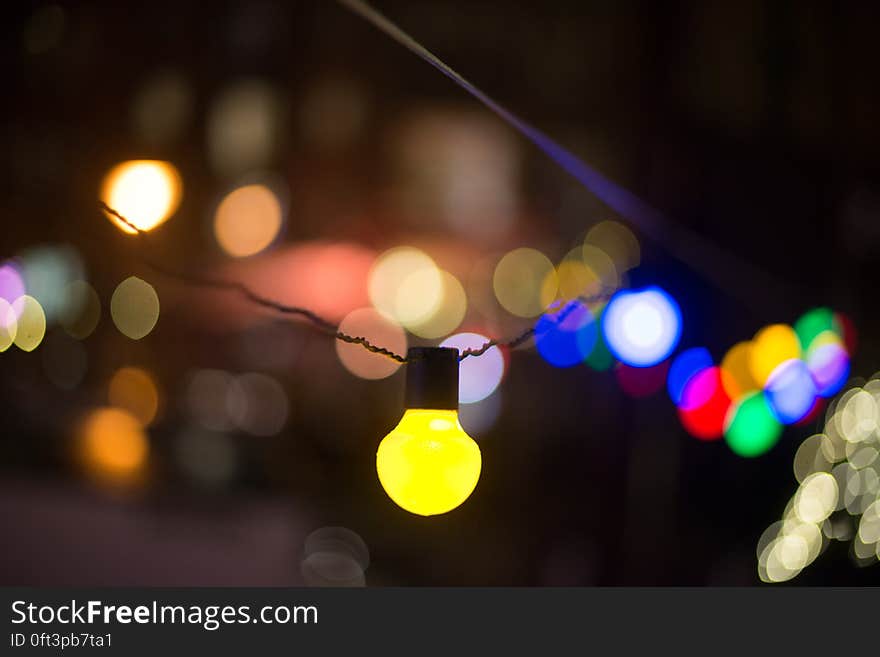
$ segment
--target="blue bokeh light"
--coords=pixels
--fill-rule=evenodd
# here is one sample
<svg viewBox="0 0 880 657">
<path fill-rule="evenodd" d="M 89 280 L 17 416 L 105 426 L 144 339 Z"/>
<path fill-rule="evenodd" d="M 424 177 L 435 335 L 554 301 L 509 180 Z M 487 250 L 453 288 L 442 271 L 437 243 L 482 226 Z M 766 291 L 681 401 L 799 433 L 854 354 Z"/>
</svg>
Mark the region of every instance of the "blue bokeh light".
<svg viewBox="0 0 880 657">
<path fill-rule="evenodd" d="M 662 289 L 654 286 L 636 291 L 620 291 L 612 297 L 603 315 L 602 330 L 609 349 L 618 360 L 634 367 L 650 367 L 666 359 L 676 347 L 681 336 L 682 320 L 680 309 L 676 301 Z"/>
<path fill-rule="evenodd" d="M 571 301 L 557 311 L 545 313 L 537 322 L 535 328 L 535 339 L 537 350 L 544 360 L 556 367 L 569 367 L 582 363 L 592 352 L 598 337 L 597 323 L 589 309 L 580 301 Z"/>
<path fill-rule="evenodd" d="M 833 397 L 842 389 L 848 378 L 850 370 L 850 359 L 844 347 L 838 344 L 830 343 L 817 348 L 810 353 L 807 359 L 807 364 L 819 395 L 826 398 Z"/>
<path fill-rule="evenodd" d="M 817 394 L 816 385 L 805 362 L 799 359 L 792 359 L 783 363 L 776 368 L 769 378 L 765 390 L 766 396 L 771 409 L 778 420 L 784 424 L 792 424 L 804 418 L 812 409 L 816 400 Z"/>
<path fill-rule="evenodd" d="M 688 382 L 701 371 L 713 366 L 713 360 L 708 350 L 703 347 L 695 347 L 684 351 L 675 358 L 670 368 L 667 379 L 667 388 L 670 398 L 677 407 L 681 406 L 683 393 Z"/>
</svg>

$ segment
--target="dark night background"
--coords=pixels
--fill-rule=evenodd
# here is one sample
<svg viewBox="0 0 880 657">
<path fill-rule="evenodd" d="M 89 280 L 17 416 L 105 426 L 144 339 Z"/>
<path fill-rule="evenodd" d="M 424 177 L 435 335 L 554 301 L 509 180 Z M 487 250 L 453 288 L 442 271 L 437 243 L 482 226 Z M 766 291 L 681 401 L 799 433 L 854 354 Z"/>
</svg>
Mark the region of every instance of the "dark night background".
<svg viewBox="0 0 880 657">
<path fill-rule="evenodd" d="M 777 447 L 758 459 L 737 458 L 722 442 L 704 443 L 686 435 L 665 392 L 640 400 L 625 395 L 611 372 L 552 368 L 530 348 L 510 353 L 498 419 L 477 439 L 483 454 L 482 478 L 472 498 L 450 515 L 414 517 L 390 503 L 376 480 L 374 449 L 400 416 L 403 373 L 376 382 L 357 379 L 342 367 L 331 342 L 303 325 L 265 317 L 260 329 L 292 355 L 274 371 L 289 398 L 289 419 L 280 434 L 265 439 L 234 434 L 237 474 L 221 486 L 197 486 L 174 465 L 174 443 L 185 421 L 178 400 L 192 369 L 260 370 L 260 364 L 243 363 L 238 334 L 187 308 L 197 292 L 153 274 L 137 259 L 145 247 L 153 258 L 195 271 L 224 265 L 209 226 L 214 205 L 229 185 L 209 164 L 207 118 L 218 95 L 235 80 L 257 78 L 270 85 L 280 100 L 282 129 L 267 167 L 284 180 L 291 196 L 283 243 L 322 239 L 351 241 L 378 251 L 405 242 L 468 249 L 464 258 L 531 244 L 561 257 L 594 221 L 615 216 L 560 168 L 443 76 L 335 2 L 62 3 L 47 37 L 31 37 L 42 3 L 11 4 L 4 19 L 0 255 L 8 258 L 38 243 L 74 245 L 104 306 L 98 330 L 84 341 L 89 369 L 74 390 L 60 390 L 45 379 L 38 351 L 0 353 L 0 517 L 4 526 L 0 581 L 11 584 L 314 584 L 301 568 L 305 537 L 316 528 L 342 526 L 358 534 L 370 549 L 366 585 L 758 585 L 755 545 L 797 488 L 790 464 L 799 443 L 822 427 L 787 427 Z M 680 301 L 685 319 L 682 347 L 705 344 L 716 358 L 769 323 L 792 322 L 811 306 L 826 305 L 849 314 L 860 336 L 851 372 L 867 378 L 879 369 L 880 133 L 876 40 L 877 3 L 788 2 L 376 1 L 377 8 L 480 87 L 668 216 L 763 272 L 760 286 L 729 271 L 721 288 L 641 235 L 642 263 L 630 280 L 662 285 Z M 414 110 L 460 112 L 501 129 L 520 155 L 519 214 L 511 232 L 489 243 L 432 222 L 414 223 L 388 207 L 399 180 L 393 163 L 395 131 Z M 70 426 L 82 410 L 104 403 L 106 381 L 116 368 L 129 364 L 148 365 L 163 390 L 161 418 L 150 429 L 150 479 L 135 492 L 107 491 L 86 481 L 69 457 Z M 95 208 L 100 179 L 119 161 L 142 158 L 170 160 L 185 181 L 181 208 L 145 245 L 122 236 Z M 168 70 L 186 80 L 193 106 L 181 135 L 158 144 L 133 130 L 131 104 L 147 80 Z M 324 149 L 300 117 L 310 93 L 325 80 L 344 80 L 359 92 L 365 110 L 357 133 L 343 144 Z M 117 333 L 106 311 L 115 284 L 133 273 L 153 282 L 164 305 L 156 330 L 136 343 Z M 853 564 L 847 542 L 834 541 L 791 585 L 878 585 L 880 569 Z M 464 325 L 507 336 L 522 325 L 481 323 L 470 314 Z M 222 294 L 210 293 L 201 303 L 222 303 Z"/>
</svg>

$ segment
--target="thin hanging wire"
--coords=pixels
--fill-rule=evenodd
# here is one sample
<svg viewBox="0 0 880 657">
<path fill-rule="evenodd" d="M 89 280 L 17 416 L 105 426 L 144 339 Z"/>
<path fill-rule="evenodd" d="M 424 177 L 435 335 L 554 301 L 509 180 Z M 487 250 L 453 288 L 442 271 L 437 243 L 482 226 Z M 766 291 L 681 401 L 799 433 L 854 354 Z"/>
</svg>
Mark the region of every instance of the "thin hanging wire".
<svg viewBox="0 0 880 657">
<path fill-rule="evenodd" d="M 712 281 L 715 285 L 752 306 L 758 301 L 774 307 L 781 296 L 790 296 L 798 292 L 760 267 L 742 259 L 691 230 L 673 221 L 629 190 L 608 178 L 547 135 L 499 103 L 452 68 L 424 46 L 364 0 L 337 0 L 337 2 L 425 61 L 475 98 L 536 146 L 600 200 L 679 260 Z"/>
<path fill-rule="evenodd" d="M 142 256 L 143 262 L 152 269 L 163 276 L 191 285 L 235 292 L 253 304 L 269 309 L 280 314 L 298 316 L 306 320 L 324 333 L 344 343 L 359 345 L 371 353 L 387 357 L 401 364 L 405 364 L 413 360 L 386 348 L 373 344 L 366 337 L 351 335 L 341 331 L 337 325 L 307 308 L 285 304 L 258 294 L 241 282 L 225 279 L 194 274 L 171 269 Z M 528 341 L 535 333 L 534 325 L 515 337 L 506 341 L 490 340 L 480 347 L 462 351 L 459 357 L 460 361 L 468 357 L 479 357 L 495 346 L 513 349 Z M 134 232 L 137 237 L 146 240 L 147 234 L 119 212 L 102 201 L 98 201 L 100 209 L 117 219 Z M 584 303 L 600 302 L 608 297 L 606 291 L 593 296 L 578 298 Z M 560 311 L 558 319 L 560 323 L 575 306 L 573 304 Z"/>
</svg>

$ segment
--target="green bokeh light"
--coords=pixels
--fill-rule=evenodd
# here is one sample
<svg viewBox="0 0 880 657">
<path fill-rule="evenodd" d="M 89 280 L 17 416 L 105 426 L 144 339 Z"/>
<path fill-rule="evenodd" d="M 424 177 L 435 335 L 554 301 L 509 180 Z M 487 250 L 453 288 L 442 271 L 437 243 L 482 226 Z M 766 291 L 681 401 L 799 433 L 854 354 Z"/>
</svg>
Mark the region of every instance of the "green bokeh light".
<svg viewBox="0 0 880 657">
<path fill-rule="evenodd" d="M 584 359 L 584 363 L 594 370 L 601 372 L 608 371 L 614 362 L 614 358 L 607 346 L 605 342 L 603 332 L 601 328 L 602 322 L 602 316 L 606 307 L 604 306 L 599 310 L 594 311 L 596 325 L 598 329 L 596 341 L 590 354 Z"/>
<path fill-rule="evenodd" d="M 750 458 L 759 456 L 770 450 L 778 441 L 782 431 L 782 426 L 774 416 L 767 402 L 763 392 L 756 392 L 746 396 L 729 411 L 727 425 L 725 431 L 725 440 L 732 451 L 740 456 Z"/>
<path fill-rule="evenodd" d="M 815 338 L 820 334 L 826 331 L 832 331 L 843 338 L 843 331 L 832 310 L 826 307 L 819 307 L 810 310 L 803 314 L 794 325 L 794 329 L 797 335 L 801 345 L 802 351 L 806 353 Z"/>
</svg>

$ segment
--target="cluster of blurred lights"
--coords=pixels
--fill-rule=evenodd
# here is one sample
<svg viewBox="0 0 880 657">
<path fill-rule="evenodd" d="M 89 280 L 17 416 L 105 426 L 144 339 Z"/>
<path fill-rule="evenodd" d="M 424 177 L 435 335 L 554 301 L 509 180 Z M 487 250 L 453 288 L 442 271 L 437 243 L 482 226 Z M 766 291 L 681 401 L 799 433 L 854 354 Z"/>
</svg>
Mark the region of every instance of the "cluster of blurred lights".
<svg viewBox="0 0 880 657">
<path fill-rule="evenodd" d="M 192 419 L 205 430 L 223 432 L 238 429 L 254 436 L 270 436 L 278 434 L 286 424 L 289 413 L 289 404 L 287 395 L 280 383 L 270 376 L 260 373 L 248 373 L 236 375 L 221 370 L 203 369 L 195 372 L 190 376 L 185 397 L 186 407 Z"/>
<path fill-rule="evenodd" d="M 858 565 L 869 565 L 880 559 L 880 414 L 880 376 L 876 375 L 862 386 L 852 386 L 829 407 L 823 432 L 809 437 L 799 446 L 794 459 L 793 470 L 799 487 L 785 508 L 782 519 L 769 526 L 757 544 L 758 574 L 764 582 L 783 582 L 793 578 L 814 561 L 832 540 L 852 540 L 852 557 Z"/>
<path fill-rule="evenodd" d="M 759 330 L 752 340 L 734 345 L 717 366 L 706 348 L 698 347 L 682 351 L 671 364 L 667 380 L 668 393 L 677 407 L 682 424 L 694 437 L 704 440 L 716 440 L 723 436 L 731 449 L 740 456 L 755 457 L 767 452 L 779 439 L 783 426 L 805 421 L 820 411 L 825 398 L 835 395 L 845 384 L 849 371 L 849 360 L 853 341 L 850 325 L 843 316 L 825 308 L 816 308 L 805 313 L 793 326 L 775 324 Z"/>
</svg>

